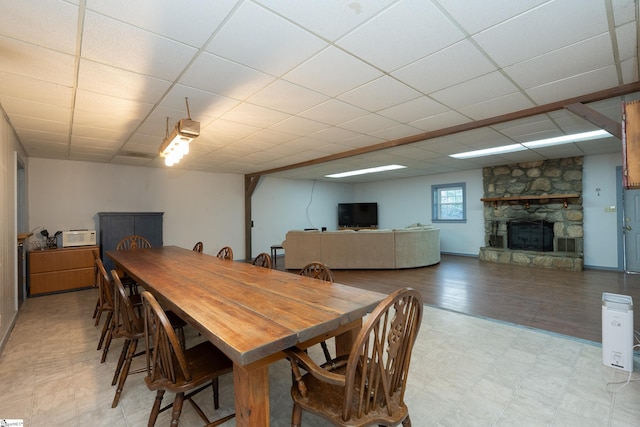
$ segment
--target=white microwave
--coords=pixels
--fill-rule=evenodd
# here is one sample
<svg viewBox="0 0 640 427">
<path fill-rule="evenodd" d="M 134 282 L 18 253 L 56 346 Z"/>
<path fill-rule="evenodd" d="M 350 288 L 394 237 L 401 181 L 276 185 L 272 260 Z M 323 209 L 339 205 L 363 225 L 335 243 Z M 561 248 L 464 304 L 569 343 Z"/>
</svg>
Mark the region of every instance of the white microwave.
<svg viewBox="0 0 640 427">
<path fill-rule="evenodd" d="M 57 236 L 57 247 L 66 247 L 83 246 L 96 245 L 96 230 L 72 230 L 70 231 L 64 231 Z"/>
</svg>

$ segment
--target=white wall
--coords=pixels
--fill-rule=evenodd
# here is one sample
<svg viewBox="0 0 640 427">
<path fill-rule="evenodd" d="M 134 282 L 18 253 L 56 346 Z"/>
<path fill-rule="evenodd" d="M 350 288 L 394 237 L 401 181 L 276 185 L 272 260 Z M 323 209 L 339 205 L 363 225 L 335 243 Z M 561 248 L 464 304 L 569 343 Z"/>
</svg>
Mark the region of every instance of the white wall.
<svg viewBox="0 0 640 427">
<path fill-rule="evenodd" d="M 31 228 L 42 224 L 52 233 L 61 229 L 97 227 L 97 211 L 165 211 L 164 244 L 191 248 L 196 240 L 203 240 L 206 253 L 214 253 L 224 245 L 232 246 L 237 259 L 244 258 L 244 177 L 240 175 L 207 173 L 31 158 L 29 162 L 29 221 Z M 263 177 L 252 196 L 252 256 L 269 251 L 270 245 L 283 242 L 287 230 L 326 227 L 330 230 L 337 228 L 337 204 L 341 202 L 378 202 L 380 228 L 399 228 L 416 222 L 431 223 L 431 185 L 465 181 L 467 193 L 467 222 L 463 224 L 437 224 L 441 231 L 441 250 L 446 253 L 476 256 L 484 242 L 482 170 L 468 171 L 354 185 Z M 596 268 L 617 268 L 617 227 L 615 213 L 604 213 L 604 206 L 615 205 L 615 167 L 621 163 L 619 154 L 585 157 L 583 173 L 585 220 L 585 265 Z M 601 188 L 601 196 L 597 197 L 595 188 Z"/>
<path fill-rule="evenodd" d="M 583 193 L 584 225 L 584 265 L 589 267 L 618 268 L 618 237 L 622 234 L 621 227 L 617 223 L 617 212 L 605 212 L 606 207 L 615 206 L 616 210 L 622 210 L 624 206 L 617 206 L 616 197 L 617 191 L 623 184 L 616 181 L 616 167 L 622 164 L 621 154 L 585 157 L 583 167 Z M 600 195 L 595 191 L 600 188 Z"/>
<path fill-rule="evenodd" d="M 98 229 L 98 212 L 164 212 L 163 235 L 164 244 L 192 248 L 196 241 L 203 240 L 205 253 L 215 254 L 222 246 L 229 245 L 240 258 L 244 255 L 244 176 L 235 174 L 218 174 L 172 169 L 139 167 L 83 162 L 31 158 L 28 171 L 29 179 L 29 222 L 32 228 L 43 225 L 52 236 L 56 231 L 81 228 Z"/>
<path fill-rule="evenodd" d="M 16 150 L 17 140 L 0 107 L 0 195 L 2 202 L 0 206 L 0 350 L 3 346 L 17 315 L 17 252 L 16 195 Z"/>
<path fill-rule="evenodd" d="M 467 223 L 448 224 L 444 223 L 436 223 L 441 232 L 441 252 L 477 256 L 479 252 L 479 248 L 484 245 L 484 230 L 483 205 L 480 199 L 483 195 L 481 170 L 466 171 L 371 183 L 357 184 L 355 188 L 355 202 L 378 202 L 380 228 L 401 228 L 416 222 L 430 224 L 432 215 L 431 185 L 458 183 L 466 183 L 467 213 Z"/>
<path fill-rule="evenodd" d="M 252 232 L 252 257 L 261 252 L 268 252 L 271 245 L 280 243 L 285 239 L 286 231 L 294 229 L 319 228 L 325 227 L 329 230 L 335 230 L 337 226 L 337 203 L 353 201 L 353 185 L 317 181 L 284 179 L 268 177 L 262 177 L 252 197 L 252 217 L 254 224 Z"/>
</svg>

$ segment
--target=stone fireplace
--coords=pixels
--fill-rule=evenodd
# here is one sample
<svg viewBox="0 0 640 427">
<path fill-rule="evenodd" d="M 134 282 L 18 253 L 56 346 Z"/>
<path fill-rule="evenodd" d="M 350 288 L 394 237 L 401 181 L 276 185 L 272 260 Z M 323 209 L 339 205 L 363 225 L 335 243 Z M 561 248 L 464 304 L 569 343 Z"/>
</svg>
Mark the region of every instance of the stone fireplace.
<svg viewBox="0 0 640 427">
<path fill-rule="evenodd" d="M 582 174 L 582 157 L 569 158 L 522 163 L 493 167 L 483 168 L 485 241 L 485 246 L 480 249 L 479 258 L 484 261 L 580 271 L 583 265 L 582 243 L 583 239 Z"/>
</svg>

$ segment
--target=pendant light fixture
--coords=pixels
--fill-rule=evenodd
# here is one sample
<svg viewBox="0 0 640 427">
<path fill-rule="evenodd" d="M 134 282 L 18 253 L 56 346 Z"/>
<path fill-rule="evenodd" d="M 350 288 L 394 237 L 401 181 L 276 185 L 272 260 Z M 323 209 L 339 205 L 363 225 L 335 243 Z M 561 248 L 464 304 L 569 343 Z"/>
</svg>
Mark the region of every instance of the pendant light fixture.
<svg viewBox="0 0 640 427">
<path fill-rule="evenodd" d="M 167 116 L 167 124 L 166 135 L 159 149 L 160 156 L 165 158 L 165 166 L 172 166 L 180 161 L 189 151 L 189 145 L 192 140 L 199 136 L 200 130 L 200 122 L 191 120 L 188 102 L 188 98 L 185 97 L 186 106 L 187 108 L 188 118 L 179 120 L 174 127 L 170 134 L 169 132 L 168 125 L 169 118 Z"/>
</svg>

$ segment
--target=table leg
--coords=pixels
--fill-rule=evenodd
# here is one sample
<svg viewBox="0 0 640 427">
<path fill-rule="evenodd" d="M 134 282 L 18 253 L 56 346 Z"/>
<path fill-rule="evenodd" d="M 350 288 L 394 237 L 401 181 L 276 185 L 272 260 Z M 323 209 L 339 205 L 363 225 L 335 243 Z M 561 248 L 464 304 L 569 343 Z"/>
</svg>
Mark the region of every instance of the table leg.
<svg viewBox="0 0 640 427">
<path fill-rule="evenodd" d="M 247 369 L 243 366 L 234 363 L 233 368 L 235 397 L 236 419 L 236 427 L 262 427 L 269 426 L 269 394 L 268 365 Z"/>
</svg>

